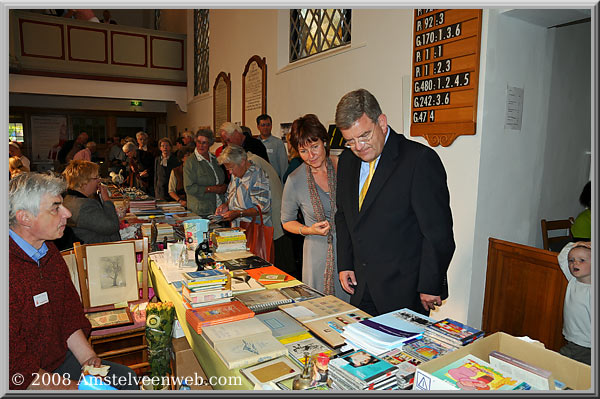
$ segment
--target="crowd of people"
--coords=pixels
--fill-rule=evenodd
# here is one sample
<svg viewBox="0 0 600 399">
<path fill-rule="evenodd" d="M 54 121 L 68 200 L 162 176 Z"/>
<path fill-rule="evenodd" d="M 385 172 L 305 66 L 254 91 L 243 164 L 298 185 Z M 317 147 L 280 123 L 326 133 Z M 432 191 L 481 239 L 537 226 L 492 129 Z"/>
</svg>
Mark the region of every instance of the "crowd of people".
<svg viewBox="0 0 600 399">
<path fill-rule="evenodd" d="M 408 308 L 425 315 L 443 304 L 448 295 L 447 271 L 455 249 L 452 213 L 445 169 L 437 153 L 427 146 L 408 139 L 393 130 L 375 97 L 368 90 L 360 89 L 345 94 L 337 104 L 335 121 L 345 140 L 345 149 L 338 158 L 330 152 L 327 130 L 315 114 L 307 114 L 293 121 L 286 151 L 283 141 L 271 135 L 272 118 L 263 114 L 256 119 L 259 138 L 253 137 L 247 128 L 227 121 L 216 131 L 224 143 L 212 153 L 216 133 L 203 127 L 194 133 L 186 131 L 174 142 L 162 137 L 155 147 L 145 132 L 138 132 L 135 138 L 112 138 L 106 153 L 106 161 L 111 172 L 124 174 L 126 185 L 136 187 L 160 200 L 176 201 L 200 217 L 219 215 L 233 226 L 251 222 L 261 213 L 264 224 L 273 228 L 274 264 L 322 293 L 334 295 L 374 316 L 402 308 Z M 84 131 L 75 139 L 66 143 L 57 156 L 66 165 L 62 171 L 63 179 L 27 172 L 26 160 L 17 145 L 10 144 L 11 179 L 9 193 L 10 212 L 11 280 L 30 281 L 38 278 L 32 271 L 44 264 L 62 280 L 69 279 L 64 264 L 58 261 L 55 244 L 45 244 L 68 235 L 84 243 L 119 241 L 119 219 L 105 186 L 100 184 L 99 166 L 94 161 L 94 149 Z M 89 331 L 89 325 L 79 315 L 82 310 L 58 301 L 50 307 L 35 310 L 42 318 L 56 306 L 63 306 L 55 323 L 45 319 L 50 333 L 43 343 L 56 343 L 52 358 L 39 359 L 20 352 L 27 338 L 14 335 L 25 321 L 11 322 L 11 339 L 21 343 L 11 350 L 11 363 L 52 372 L 66 362 L 99 363 L 94 353 L 79 338 Z M 581 333 L 581 320 L 589 321 L 583 311 L 589 311 L 590 243 L 570 244 L 560 255 L 560 263 L 569 281 L 565 306 L 565 336 L 570 344 L 560 352 L 589 362 L 589 334 Z M 11 285 L 11 308 L 22 310 L 25 300 Z M 62 286 L 61 299 L 78 303 L 74 290 Z M 302 239 L 301 268 L 296 264 L 298 239 Z M 580 201 L 589 208 L 589 186 Z M 13 361 L 14 355 L 26 358 L 27 362 Z"/>
</svg>

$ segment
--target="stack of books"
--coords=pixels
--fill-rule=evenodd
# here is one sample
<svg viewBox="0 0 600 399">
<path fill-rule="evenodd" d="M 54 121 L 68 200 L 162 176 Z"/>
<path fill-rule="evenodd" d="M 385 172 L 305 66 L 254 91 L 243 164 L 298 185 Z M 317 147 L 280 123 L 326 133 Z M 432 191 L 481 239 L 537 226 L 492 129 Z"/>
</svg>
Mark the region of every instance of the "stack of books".
<svg viewBox="0 0 600 399">
<path fill-rule="evenodd" d="M 429 325 L 425 330 L 424 335 L 433 340 L 440 341 L 441 344 L 445 344 L 457 348 L 459 348 L 472 342 L 484 336 L 484 332 L 472 327 L 448 318 L 447 318 Z"/>
<path fill-rule="evenodd" d="M 246 237 L 243 230 L 238 228 L 218 228 L 213 230 L 210 236 L 214 252 L 218 253 L 236 251 L 246 251 Z"/>
<path fill-rule="evenodd" d="M 186 320 L 191 328 L 198 334 L 202 334 L 202 328 L 206 326 L 220 324 L 254 317 L 254 312 L 249 309 L 242 303 L 236 300 L 234 300 L 229 302 L 196 308 L 186 309 Z"/>
<path fill-rule="evenodd" d="M 148 199 L 144 200 L 131 200 L 129 206 L 130 206 L 130 210 L 131 212 L 148 210 L 152 210 L 157 208 L 156 204 L 156 200 L 152 199 Z"/>
<path fill-rule="evenodd" d="M 329 362 L 329 374 L 332 380 L 332 388 L 340 390 L 389 390 L 397 388 L 395 373 L 396 373 L 396 367 L 386 361 L 363 350 L 359 350 L 350 352 L 334 359 Z"/>
<path fill-rule="evenodd" d="M 157 228 L 158 232 L 157 241 L 163 241 L 165 237 L 169 240 L 174 240 L 174 232 L 173 228 L 170 224 L 166 223 L 157 223 Z M 151 229 L 152 223 L 143 223 L 142 226 L 142 232 L 143 236 L 147 237 L 151 237 Z"/>
<path fill-rule="evenodd" d="M 346 325 L 342 334 L 346 341 L 346 344 L 355 349 L 363 349 L 375 355 L 379 355 L 392 349 L 400 347 L 406 341 L 422 334 L 427 326 L 431 325 L 435 320 L 406 308 L 404 308 L 354 323 Z"/>
<path fill-rule="evenodd" d="M 231 287 L 229 283 L 228 274 L 216 269 L 207 270 L 188 272 L 182 273 L 183 277 L 182 296 L 184 304 L 187 309 L 196 308 L 231 301 L 232 294 Z"/>
</svg>

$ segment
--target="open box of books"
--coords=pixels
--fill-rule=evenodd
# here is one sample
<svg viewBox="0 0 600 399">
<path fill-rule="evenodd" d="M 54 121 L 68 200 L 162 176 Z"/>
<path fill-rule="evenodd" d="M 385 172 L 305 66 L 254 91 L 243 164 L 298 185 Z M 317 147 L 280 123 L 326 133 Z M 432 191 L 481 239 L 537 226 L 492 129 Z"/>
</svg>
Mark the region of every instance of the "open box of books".
<svg viewBox="0 0 600 399">
<path fill-rule="evenodd" d="M 591 367 L 544 348 L 542 344 L 528 342 L 505 333 L 497 332 L 438 358 L 419 365 L 414 379 L 413 390 L 517 390 L 522 389 L 529 390 L 544 389 L 549 390 L 560 389 L 589 390 L 591 386 Z"/>
</svg>

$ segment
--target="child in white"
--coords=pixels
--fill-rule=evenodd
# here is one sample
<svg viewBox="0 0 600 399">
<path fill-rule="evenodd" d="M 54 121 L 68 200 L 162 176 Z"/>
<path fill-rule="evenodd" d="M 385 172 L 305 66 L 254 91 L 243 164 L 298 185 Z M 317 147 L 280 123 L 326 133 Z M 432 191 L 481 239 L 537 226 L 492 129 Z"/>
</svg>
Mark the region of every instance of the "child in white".
<svg viewBox="0 0 600 399">
<path fill-rule="evenodd" d="M 562 332 L 568 343 L 560 349 L 560 353 L 573 359 L 587 364 L 591 364 L 591 242 L 577 242 L 566 244 L 558 256 L 559 264 L 568 281 L 564 304 L 563 317 L 564 321 Z"/>
</svg>

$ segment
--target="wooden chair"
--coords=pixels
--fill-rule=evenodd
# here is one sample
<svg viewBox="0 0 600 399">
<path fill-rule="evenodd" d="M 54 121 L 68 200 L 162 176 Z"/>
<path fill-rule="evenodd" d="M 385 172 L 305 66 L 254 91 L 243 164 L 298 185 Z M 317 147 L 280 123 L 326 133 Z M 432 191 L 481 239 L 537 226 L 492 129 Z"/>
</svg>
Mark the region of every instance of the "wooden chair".
<svg viewBox="0 0 600 399">
<path fill-rule="evenodd" d="M 128 326 L 116 327 L 93 331 L 89 339 L 98 357 L 128 366 L 139 374 L 145 373 L 149 367 L 145 334 L 145 322 L 141 321 Z M 86 249 L 91 246 L 107 245 L 118 243 L 133 242 L 135 246 L 135 253 L 142 253 L 141 265 L 138 264 L 137 269 L 142 272 L 142 279 L 141 294 L 138 301 L 129 301 L 130 304 L 147 302 L 149 297 L 148 280 L 148 252 L 149 248 L 148 237 L 144 238 L 97 244 L 83 244 L 75 243 L 73 249 L 76 259 L 79 284 L 79 290 L 84 310 L 88 312 L 114 309 L 114 305 L 90 307 L 90 300 Z M 69 254 L 65 252 L 64 256 Z"/>
<path fill-rule="evenodd" d="M 569 217 L 568 219 L 562 220 L 551 220 L 541 219 L 541 227 L 543 242 L 543 249 L 558 252 L 563 248 L 565 244 L 573 240 L 573 237 L 570 229 L 574 221 L 573 217 Z M 562 235 L 549 237 L 548 232 L 552 230 L 563 230 Z"/>
</svg>

